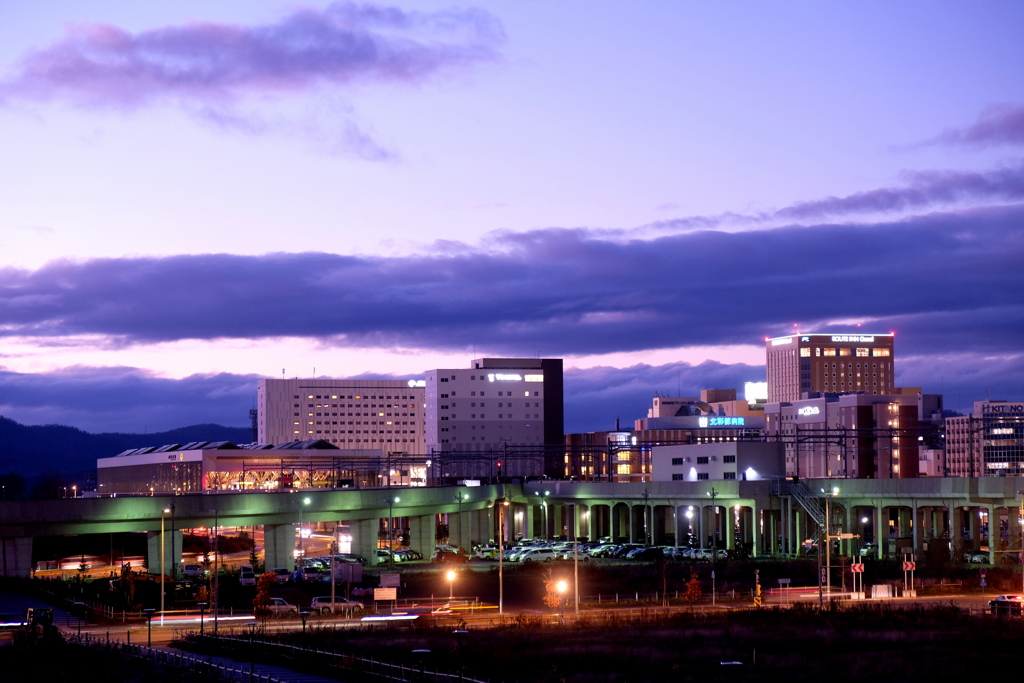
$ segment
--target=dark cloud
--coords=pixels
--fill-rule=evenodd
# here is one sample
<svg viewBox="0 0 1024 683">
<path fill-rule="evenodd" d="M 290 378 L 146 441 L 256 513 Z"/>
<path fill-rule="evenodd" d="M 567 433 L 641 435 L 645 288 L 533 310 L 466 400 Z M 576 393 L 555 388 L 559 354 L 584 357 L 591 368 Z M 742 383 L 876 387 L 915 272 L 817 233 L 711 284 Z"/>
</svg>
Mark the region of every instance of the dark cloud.
<svg viewBox="0 0 1024 683">
<path fill-rule="evenodd" d="M 210 255 L 56 261 L 36 270 L 0 269 L 0 335 L 54 338 L 81 334 L 106 335 L 111 345 L 184 339 L 318 337 L 332 345 L 460 349 L 476 344 L 509 355 L 591 354 L 697 345 L 744 344 L 790 330 L 794 321 L 807 331 L 845 329 L 849 320 L 860 320 L 870 329 L 897 330 L 910 344 L 930 347 L 943 337 L 995 352 L 1020 349 L 1024 333 L 1024 209 L 1024 205 L 935 214 L 873 225 L 823 225 L 734 233 L 704 231 L 622 243 L 597 237 L 585 230 L 545 230 L 497 236 L 485 249 L 466 246 L 403 257 L 365 257 L 328 254 Z"/>
<path fill-rule="evenodd" d="M 339 2 L 322 9 L 299 8 L 272 24 L 252 26 L 199 22 L 132 33 L 115 26 L 100 24 L 72 25 L 56 43 L 23 56 L 15 72 L 0 85 L 0 100 L 59 101 L 88 106 L 137 107 L 163 101 L 222 106 L 243 97 L 312 90 L 324 86 L 341 86 L 363 81 L 413 82 L 497 58 L 497 47 L 504 39 L 500 24 L 491 14 L 473 9 L 428 13 Z"/>
<path fill-rule="evenodd" d="M 147 371 L 126 367 L 103 368 L 71 367 L 57 372 L 42 374 L 18 373 L 0 370 L 0 414 L 23 424 L 61 424 L 74 426 L 92 432 L 120 432 L 135 433 L 156 432 L 194 424 L 213 423 L 236 427 L 248 426 L 248 410 L 255 406 L 257 377 L 252 375 L 235 375 L 224 373 L 191 376 L 180 380 L 157 377 Z"/>
<path fill-rule="evenodd" d="M 1024 145 L 1024 106 L 1018 105 L 1003 104 L 990 107 L 982 112 L 975 123 L 966 127 L 947 130 L 929 142 L 929 144 L 958 145 L 974 147 L 1006 146 L 1015 146 Z"/>
<path fill-rule="evenodd" d="M 775 212 L 766 218 L 786 220 L 805 220 L 857 214 L 884 214 L 913 211 L 940 206 L 948 206 L 967 201 L 1002 201 L 1016 202 L 1024 199 L 1024 165 L 1016 165 L 987 172 L 913 172 L 905 174 L 909 181 L 908 185 L 897 188 L 886 188 L 858 193 L 844 197 L 831 197 L 819 200 L 798 203 Z"/>
</svg>

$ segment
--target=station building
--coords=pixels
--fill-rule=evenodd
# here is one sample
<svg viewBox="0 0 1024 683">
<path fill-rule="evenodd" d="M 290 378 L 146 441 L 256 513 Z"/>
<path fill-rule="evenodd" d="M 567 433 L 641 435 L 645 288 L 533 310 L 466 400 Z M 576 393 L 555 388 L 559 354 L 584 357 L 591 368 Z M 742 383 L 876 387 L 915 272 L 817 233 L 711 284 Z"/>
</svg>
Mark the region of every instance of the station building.
<svg viewBox="0 0 1024 683">
<path fill-rule="evenodd" d="M 427 469 L 424 456 L 392 452 L 379 449 L 340 449 L 325 440 L 307 440 L 274 445 L 253 445 L 239 446 L 230 442 L 198 442 L 131 449 L 113 457 L 97 459 L 97 495 L 104 497 L 131 495 L 174 495 L 215 491 L 271 491 L 305 489 L 357 488 L 385 486 L 426 486 Z"/>
</svg>

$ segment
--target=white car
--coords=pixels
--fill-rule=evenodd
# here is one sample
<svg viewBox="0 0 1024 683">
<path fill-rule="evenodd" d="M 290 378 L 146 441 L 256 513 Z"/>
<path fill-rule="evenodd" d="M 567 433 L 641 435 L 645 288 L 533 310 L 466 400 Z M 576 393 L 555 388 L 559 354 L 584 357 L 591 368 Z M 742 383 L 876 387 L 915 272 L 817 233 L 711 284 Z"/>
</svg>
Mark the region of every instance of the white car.
<svg viewBox="0 0 1024 683">
<path fill-rule="evenodd" d="M 288 617 L 297 616 L 298 612 L 297 606 L 292 604 L 281 598 L 271 598 L 271 601 L 267 608 L 271 614 L 278 616 L 286 616 Z"/>
<path fill-rule="evenodd" d="M 310 611 L 326 615 L 337 613 L 355 612 L 364 608 L 363 604 L 359 602 L 345 599 L 340 597 L 336 598 L 332 603 L 331 596 L 319 596 L 312 599 Z"/>
<path fill-rule="evenodd" d="M 239 582 L 241 586 L 255 586 L 257 582 L 257 578 L 254 572 L 248 571 L 242 571 L 239 576 Z"/>
<path fill-rule="evenodd" d="M 556 560 L 556 555 L 553 548 L 533 548 L 519 555 L 517 561 L 525 564 L 533 562 L 548 562 Z"/>
<path fill-rule="evenodd" d="M 1024 606 L 1024 597 L 1017 595 L 1001 595 L 989 602 L 990 609 L 992 614 L 1007 614 L 1020 615 Z"/>
</svg>

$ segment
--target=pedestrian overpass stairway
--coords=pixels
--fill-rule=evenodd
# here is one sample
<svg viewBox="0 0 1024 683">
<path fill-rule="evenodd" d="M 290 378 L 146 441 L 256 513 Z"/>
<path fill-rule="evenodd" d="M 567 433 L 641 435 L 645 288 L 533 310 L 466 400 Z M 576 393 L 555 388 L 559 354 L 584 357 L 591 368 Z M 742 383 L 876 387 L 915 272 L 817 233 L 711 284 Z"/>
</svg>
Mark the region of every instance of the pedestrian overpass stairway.
<svg viewBox="0 0 1024 683">
<path fill-rule="evenodd" d="M 773 483 L 773 494 L 781 496 L 789 496 L 798 502 L 817 525 L 819 541 L 826 527 L 826 514 L 819 502 L 819 497 L 813 494 L 804 482 L 787 479 L 776 479 Z"/>
</svg>

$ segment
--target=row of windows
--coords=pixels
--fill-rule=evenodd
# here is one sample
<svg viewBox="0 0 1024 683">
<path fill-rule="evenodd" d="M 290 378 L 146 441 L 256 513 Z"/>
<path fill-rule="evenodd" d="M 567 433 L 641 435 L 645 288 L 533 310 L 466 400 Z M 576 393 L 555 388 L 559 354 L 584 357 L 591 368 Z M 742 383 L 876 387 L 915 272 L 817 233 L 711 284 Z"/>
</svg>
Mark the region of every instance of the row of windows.
<svg viewBox="0 0 1024 683">
<path fill-rule="evenodd" d="M 453 413 L 452 415 L 439 417 L 441 421 L 457 420 L 457 415 Z M 498 413 L 498 419 L 513 419 L 513 414 L 509 413 L 510 414 Z M 480 413 L 478 418 L 478 414 L 471 414 L 471 419 L 487 419 L 485 414 Z M 531 419 L 529 413 L 525 414 L 524 415 L 523 419 Z M 534 419 L 540 419 L 540 414 L 534 413 Z"/>
<path fill-rule="evenodd" d="M 364 409 L 368 408 L 375 409 L 405 409 L 416 408 L 415 404 L 384 404 L 378 405 L 374 404 L 366 405 L 359 405 L 347 404 L 347 408 L 359 408 Z M 342 409 L 346 408 L 346 404 L 315 404 L 315 408 L 320 409 Z M 307 404 L 307 408 L 314 409 L 314 404 Z M 293 408 L 298 408 L 300 404 L 293 404 Z"/>
<path fill-rule="evenodd" d="M 380 412 L 378 413 L 347 413 L 349 417 L 385 417 L 385 413 Z M 345 417 L 346 413 L 337 413 L 322 413 L 318 412 L 314 415 L 317 417 Z M 387 413 L 386 417 L 416 417 L 416 413 Z M 313 417 L 314 413 L 308 413 L 308 417 Z M 293 413 L 293 416 L 298 416 L 300 413 Z"/>
<path fill-rule="evenodd" d="M 846 348 L 824 347 L 826 348 L 814 348 L 814 357 L 833 357 L 838 355 L 842 357 L 854 355 L 858 357 L 887 357 L 891 356 L 890 349 L 880 348 L 868 349 L 870 348 L 858 348 L 854 349 Z M 800 357 L 811 357 L 811 348 L 800 348 Z"/>
<path fill-rule="evenodd" d="M 416 396 L 364 396 L 356 395 L 354 399 L 367 400 L 416 400 Z M 306 399 L 322 399 L 335 400 L 344 399 L 353 400 L 353 396 L 335 395 L 308 395 Z M 293 395 L 293 399 L 299 399 L 300 395 Z"/>
<path fill-rule="evenodd" d="M 450 393 L 439 395 L 442 399 L 456 396 L 457 392 L 452 390 Z M 512 392 L 503 392 L 499 391 L 497 396 L 502 396 L 503 394 L 509 397 L 512 397 Z M 531 391 L 524 391 L 524 397 L 531 397 Z M 539 397 L 539 391 L 532 392 L 532 397 Z M 478 396 L 484 397 L 486 392 L 480 391 Z M 477 391 L 471 391 L 471 396 L 477 396 Z"/>
</svg>

